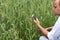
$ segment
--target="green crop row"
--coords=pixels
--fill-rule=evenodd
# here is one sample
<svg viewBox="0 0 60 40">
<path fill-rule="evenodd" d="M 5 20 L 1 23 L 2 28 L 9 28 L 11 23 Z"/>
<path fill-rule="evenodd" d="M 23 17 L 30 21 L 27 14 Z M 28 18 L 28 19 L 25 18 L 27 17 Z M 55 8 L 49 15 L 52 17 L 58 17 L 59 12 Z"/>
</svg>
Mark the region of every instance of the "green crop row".
<svg viewBox="0 0 60 40">
<path fill-rule="evenodd" d="M 45 28 L 49 26 L 53 26 L 57 18 L 53 13 L 52 9 L 53 5 L 53 0 L 0 0 L 0 40 L 38 40 L 39 38 L 42 34 L 38 28 L 34 23 L 32 18 L 32 14 L 34 14 L 39 20 L 42 26 Z"/>
</svg>

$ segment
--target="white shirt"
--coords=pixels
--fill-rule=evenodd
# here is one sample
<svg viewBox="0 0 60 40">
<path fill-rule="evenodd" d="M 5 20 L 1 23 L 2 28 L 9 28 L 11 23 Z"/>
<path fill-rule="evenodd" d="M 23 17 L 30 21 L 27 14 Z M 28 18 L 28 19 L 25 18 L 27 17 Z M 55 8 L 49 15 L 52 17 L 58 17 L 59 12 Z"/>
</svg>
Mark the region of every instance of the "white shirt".
<svg viewBox="0 0 60 40">
<path fill-rule="evenodd" d="M 59 17 L 52 29 L 48 34 L 48 39 L 51 40 L 60 40 L 60 17 Z"/>
</svg>

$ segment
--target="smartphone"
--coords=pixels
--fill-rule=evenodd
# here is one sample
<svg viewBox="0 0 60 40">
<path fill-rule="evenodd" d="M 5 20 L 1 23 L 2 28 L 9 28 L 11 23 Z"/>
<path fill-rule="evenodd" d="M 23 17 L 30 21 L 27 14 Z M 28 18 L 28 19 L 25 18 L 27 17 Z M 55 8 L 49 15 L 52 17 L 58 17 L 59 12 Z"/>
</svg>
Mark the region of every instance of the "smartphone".
<svg viewBox="0 0 60 40">
<path fill-rule="evenodd" d="M 34 15 L 32 15 L 32 17 L 35 21 L 36 20 L 36 16 Z"/>
</svg>

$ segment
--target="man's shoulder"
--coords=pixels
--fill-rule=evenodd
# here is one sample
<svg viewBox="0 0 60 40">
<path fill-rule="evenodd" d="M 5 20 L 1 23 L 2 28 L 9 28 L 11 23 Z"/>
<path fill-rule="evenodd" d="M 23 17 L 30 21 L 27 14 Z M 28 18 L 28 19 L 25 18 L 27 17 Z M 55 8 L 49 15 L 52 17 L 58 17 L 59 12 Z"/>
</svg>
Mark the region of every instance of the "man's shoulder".
<svg viewBox="0 0 60 40">
<path fill-rule="evenodd" d="M 59 18 L 60 20 L 60 15 Z"/>
<path fill-rule="evenodd" d="M 58 18 L 59 22 L 60 20 L 60 15 Z"/>
<path fill-rule="evenodd" d="M 59 22 L 60 24 L 60 17 L 59 15 L 57 22 Z"/>
</svg>

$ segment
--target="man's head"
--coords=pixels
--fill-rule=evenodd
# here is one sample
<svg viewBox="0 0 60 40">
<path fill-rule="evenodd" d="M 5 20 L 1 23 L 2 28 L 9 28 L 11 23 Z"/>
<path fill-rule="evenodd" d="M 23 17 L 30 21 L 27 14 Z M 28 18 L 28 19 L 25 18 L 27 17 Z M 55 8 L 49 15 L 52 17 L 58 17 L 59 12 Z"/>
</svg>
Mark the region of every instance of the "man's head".
<svg viewBox="0 0 60 40">
<path fill-rule="evenodd" d="M 56 15 L 60 15 L 60 0 L 54 0 L 53 10 Z"/>
</svg>

